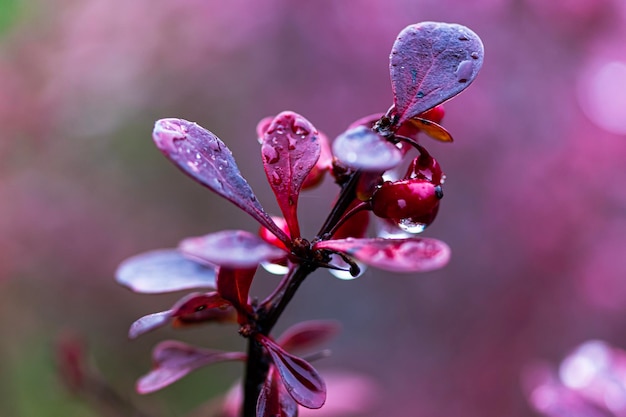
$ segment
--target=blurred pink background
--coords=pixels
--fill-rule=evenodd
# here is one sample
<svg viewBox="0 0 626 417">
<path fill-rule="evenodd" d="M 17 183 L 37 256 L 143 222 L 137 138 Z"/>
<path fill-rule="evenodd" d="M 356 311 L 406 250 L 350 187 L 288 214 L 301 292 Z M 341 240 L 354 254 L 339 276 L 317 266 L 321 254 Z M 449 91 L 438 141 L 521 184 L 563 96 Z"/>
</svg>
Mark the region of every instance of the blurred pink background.
<svg viewBox="0 0 626 417">
<path fill-rule="evenodd" d="M 305 319 L 336 318 L 343 323 L 343 333 L 329 345 L 334 355 L 315 364 L 321 371 L 339 369 L 365 374 L 379 385 L 379 401 L 361 416 L 412 416 L 517 417 L 537 415 L 526 399 L 521 380 L 525 368 L 538 359 L 557 364 L 572 348 L 589 339 L 602 339 L 626 349 L 626 3 L 622 0 L 389 0 L 318 1 L 93 0 L 0 0 L 0 399 L 0 416 L 96 416 L 85 403 L 64 391 L 55 374 L 53 346 L 59 334 L 68 331 L 83 335 L 95 365 L 121 393 L 156 415 L 179 416 L 226 392 L 243 370 L 239 364 L 218 365 L 198 372 L 162 392 L 141 398 L 133 392 L 134 380 L 149 369 L 151 346 L 169 337 L 221 349 L 243 349 L 244 342 L 231 327 L 206 327 L 183 331 L 161 330 L 131 342 L 125 337 L 129 324 L 139 316 L 168 308 L 179 296 L 136 296 L 114 283 L 114 269 L 124 258 L 149 249 L 175 246 L 181 238 L 227 228 L 257 229 L 253 220 L 179 173 L 153 146 L 150 135 L 155 119 L 177 116 L 200 123 L 225 141 L 268 212 L 278 213 L 263 174 L 255 131 L 257 120 L 287 109 L 303 114 L 332 139 L 359 116 L 386 111 L 392 101 L 388 69 L 388 55 L 397 33 L 408 24 L 429 20 L 462 23 L 478 33 L 485 44 L 485 65 L 473 86 L 446 105 L 444 124 L 456 139 L 452 145 L 423 141 L 448 174 L 440 214 L 424 235 L 443 239 L 453 248 L 452 262 L 443 270 L 414 276 L 369 271 L 356 281 L 339 281 L 323 271 L 308 279 L 278 327 Z M 329 179 L 320 188 L 302 195 L 300 216 L 306 236 L 318 228 L 336 190 Z M 258 291 L 275 284 L 276 277 L 262 275 Z"/>
</svg>

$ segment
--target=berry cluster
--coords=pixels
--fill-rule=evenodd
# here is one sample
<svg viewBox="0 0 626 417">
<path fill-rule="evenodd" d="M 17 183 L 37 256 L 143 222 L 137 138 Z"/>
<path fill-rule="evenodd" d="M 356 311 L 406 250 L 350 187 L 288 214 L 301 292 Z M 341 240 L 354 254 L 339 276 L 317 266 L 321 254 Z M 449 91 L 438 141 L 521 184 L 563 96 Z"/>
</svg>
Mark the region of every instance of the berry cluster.
<svg viewBox="0 0 626 417">
<path fill-rule="evenodd" d="M 194 180 L 236 205 L 254 218 L 261 226 L 259 234 L 234 229 L 183 239 L 177 248 L 149 252 L 126 260 L 117 270 L 117 281 L 135 291 L 150 293 L 197 289 L 206 290 L 186 295 L 168 310 L 147 315 L 134 322 L 129 333 L 132 338 L 165 325 L 183 326 L 206 322 L 237 323 L 240 334 L 248 340 L 247 352 L 222 352 L 192 346 L 176 341 L 164 341 L 153 350 L 154 369 L 138 381 L 138 392 L 151 392 L 173 383 L 195 369 L 217 361 L 233 360 L 246 362 L 242 414 L 247 417 L 297 416 L 298 407 L 321 408 L 326 398 L 326 384 L 309 362 L 292 352 L 320 343 L 337 331 L 333 322 L 303 322 L 276 339 L 270 333 L 303 280 L 319 267 L 353 277 L 360 275 L 364 264 L 394 272 L 421 272 L 443 267 L 449 259 L 449 246 L 436 239 L 414 236 L 435 220 L 443 193 L 444 175 L 438 163 L 417 140 L 424 133 L 443 142 L 453 140 L 440 123 L 444 113 L 441 104 L 466 88 L 476 76 L 482 64 L 483 48 L 478 36 L 461 25 L 427 22 L 406 27 L 396 39 L 389 59 L 394 101 L 388 112 L 365 117 L 354 123 L 332 143 L 304 117 L 289 110 L 262 120 L 256 128 L 265 173 L 283 217 L 272 217 L 266 212 L 240 172 L 227 145 L 209 131 L 184 119 L 163 119 L 156 123 L 153 136 L 156 145 L 170 161 Z M 318 185 L 329 172 L 340 189 L 321 228 L 311 240 L 302 237 L 298 217 L 298 200 L 301 191 Z M 262 301 L 250 296 L 249 291 L 260 265 L 284 276 L 276 289 Z M 396 230 L 391 237 L 367 237 L 369 213 Z M 406 174 L 400 178 L 397 172 L 404 160 L 410 160 Z"/>
</svg>

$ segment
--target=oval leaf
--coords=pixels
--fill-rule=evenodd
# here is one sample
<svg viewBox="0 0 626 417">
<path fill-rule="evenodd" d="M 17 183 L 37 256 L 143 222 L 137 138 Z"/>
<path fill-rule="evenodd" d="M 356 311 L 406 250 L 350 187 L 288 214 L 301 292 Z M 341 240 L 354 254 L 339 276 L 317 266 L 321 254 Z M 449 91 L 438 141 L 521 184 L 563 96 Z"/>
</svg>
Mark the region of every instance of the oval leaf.
<svg viewBox="0 0 626 417">
<path fill-rule="evenodd" d="M 309 173 L 316 164 L 320 155 L 321 149 L 317 131 L 307 119 L 293 112 L 285 111 L 276 116 L 264 132 L 261 151 L 266 174 L 271 187 L 277 199 L 278 204 L 288 225 L 292 238 L 301 237 L 297 218 L 297 207 L 299 194 L 303 183 Z"/>
<path fill-rule="evenodd" d="M 191 372 L 201 367 L 217 362 L 237 360 L 245 360 L 246 355 L 238 352 L 225 352 L 203 349 L 180 342 L 176 341 L 165 341 L 158 344 L 153 351 L 153 370 L 138 380 L 136 386 L 137 392 L 141 394 L 147 394 L 161 389 L 177 381 Z"/>
<path fill-rule="evenodd" d="M 433 22 L 424 22 L 408 26 L 398 36 L 393 46 L 390 58 L 390 70 L 395 107 L 391 114 L 396 126 L 442 103 L 458 94 L 470 85 L 477 75 L 483 63 L 484 49 L 480 38 L 471 30 L 461 25 Z"/>
<path fill-rule="evenodd" d="M 257 339 L 268 351 L 287 391 L 296 402 L 304 407 L 316 409 L 322 407 L 326 398 L 326 388 L 324 382 L 317 372 L 309 363 L 302 359 L 288 353 L 270 339 L 264 336 L 259 334 Z"/>
<path fill-rule="evenodd" d="M 127 259 L 121 263 L 116 272 L 116 278 L 117 282 L 136 292 L 143 293 L 161 293 L 198 288 L 216 289 L 216 277 L 215 268 L 201 265 L 186 258 L 177 249 L 161 249 L 140 254 Z"/>
<path fill-rule="evenodd" d="M 230 303 L 219 295 L 216 291 L 208 293 L 192 293 L 187 295 L 182 298 L 169 310 L 147 315 L 135 321 L 131 326 L 129 332 L 129 337 L 133 339 L 147 332 L 163 326 L 174 320 L 174 326 L 176 327 L 203 322 L 213 321 L 218 322 L 233 321 L 236 317 Z"/>
<path fill-rule="evenodd" d="M 296 417 L 298 414 L 298 405 L 288 393 L 280 380 L 280 376 L 277 372 L 275 367 L 272 367 L 263 385 L 257 401 L 256 417 Z"/>
<path fill-rule="evenodd" d="M 164 155 L 185 173 L 198 182 L 231 202 L 249 214 L 261 224 L 269 229 L 282 239 L 288 239 L 272 222 L 270 217 L 263 209 L 248 183 L 242 176 L 228 147 L 214 134 L 195 123 L 182 119 L 170 118 L 157 121 L 153 133 L 154 142 Z"/>
<path fill-rule="evenodd" d="M 348 130 L 336 138 L 332 146 L 335 157 L 345 165 L 352 168 L 367 171 L 384 171 L 393 168 L 401 162 L 403 155 L 399 148 L 392 143 L 375 133 L 370 129 L 364 126 L 358 126 Z"/>
<path fill-rule="evenodd" d="M 338 322 L 330 320 L 312 320 L 295 324 L 289 328 L 278 338 L 277 342 L 285 351 L 294 351 L 300 349 L 305 349 L 322 343 L 328 340 L 339 332 L 340 326 Z"/>
<path fill-rule="evenodd" d="M 166 311 L 154 313 L 144 316 L 133 322 L 129 329 L 128 336 L 130 339 L 134 339 L 141 335 L 158 328 L 164 326 L 171 321 L 171 310 Z"/>
<path fill-rule="evenodd" d="M 320 241 L 315 245 L 313 249 L 327 249 L 347 254 L 368 265 L 392 272 L 420 272 L 429 271 L 441 268 L 446 265 L 450 257 L 450 249 L 448 245 L 436 239 L 428 238 L 418 238 L 396 239 L 372 238 L 358 239 L 348 238 L 336 240 Z"/>
<path fill-rule="evenodd" d="M 282 259 L 286 253 L 278 247 L 267 243 L 261 238 L 249 232 L 240 230 L 225 230 L 198 237 L 187 238 L 180 242 L 179 249 L 184 255 L 199 261 L 231 268 L 250 268 L 258 266 L 261 262 Z"/>
</svg>

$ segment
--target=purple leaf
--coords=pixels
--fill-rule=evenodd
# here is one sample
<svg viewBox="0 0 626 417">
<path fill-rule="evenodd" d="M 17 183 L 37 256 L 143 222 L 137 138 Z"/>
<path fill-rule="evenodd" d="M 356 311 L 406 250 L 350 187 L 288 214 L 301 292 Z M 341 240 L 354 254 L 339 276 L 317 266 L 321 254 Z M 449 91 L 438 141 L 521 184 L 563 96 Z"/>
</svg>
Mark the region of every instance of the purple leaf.
<svg viewBox="0 0 626 417">
<path fill-rule="evenodd" d="M 256 417 L 296 417 L 298 414 L 298 406 L 294 399 L 290 396 L 281 382 L 280 377 L 275 367 L 271 367 L 266 380 L 262 387 L 257 403 L 256 413 Z"/>
<path fill-rule="evenodd" d="M 138 380 L 136 386 L 137 392 L 141 394 L 147 394 L 161 389 L 177 381 L 191 372 L 201 367 L 217 362 L 237 360 L 245 360 L 246 355 L 238 352 L 225 352 L 203 349 L 180 342 L 176 341 L 165 341 L 158 344 L 153 351 L 153 369 L 147 374 Z"/>
<path fill-rule="evenodd" d="M 235 269 L 223 267 L 219 269 L 217 281 L 218 287 L 218 291 L 223 298 L 229 301 L 240 311 L 248 311 L 249 309 L 248 296 L 250 287 L 256 271 L 256 267 L 249 269 Z"/>
<path fill-rule="evenodd" d="M 174 326 L 178 327 L 202 322 L 213 321 L 219 322 L 232 321 L 237 317 L 234 314 L 234 310 L 229 302 L 223 298 L 216 292 L 208 293 L 191 293 L 182 298 L 169 310 L 147 315 L 135 321 L 131 326 L 129 332 L 129 337 L 133 339 L 147 332 L 163 326 L 167 324 L 174 319 Z"/>
<path fill-rule="evenodd" d="M 322 407 L 326 398 L 326 388 L 324 382 L 317 372 L 309 363 L 302 359 L 288 353 L 270 339 L 264 336 L 259 334 L 257 339 L 269 352 L 287 391 L 296 402 L 304 407 L 316 409 Z"/>
<path fill-rule="evenodd" d="M 336 138 L 332 145 L 333 153 L 337 159 L 347 166 L 356 169 L 361 169 L 365 171 L 384 171 L 393 168 L 401 162 L 403 155 L 399 148 L 392 143 L 386 140 L 365 126 L 358 126 L 348 130 Z"/>
<path fill-rule="evenodd" d="M 313 320 L 295 324 L 289 328 L 278 338 L 277 342 L 285 351 L 294 351 L 300 349 L 305 349 L 316 345 L 326 341 L 338 333 L 340 326 L 338 322 L 329 320 Z"/>
<path fill-rule="evenodd" d="M 216 289 L 215 275 L 215 268 L 201 265 L 186 258 L 177 249 L 161 249 L 140 254 L 127 259 L 121 263 L 116 272 L 116 278 L 119 283 L 136 292 L 143 293 L 161 293 L 198 288 Z"/>
<path fill-rule="evenodd" d="M 297 218 L 298 197 L 303 183 L 309 173 L 316 164 L 321 152 L 321 146 L 318 138 L 319 134 L 312 124 L 302 116 L 287 110 L 277 115 L 267 127 L 261 126 L 261 130 L 265 129 L 261 149 L 265 171 L 271 187 L 277 199 L 278 204 L 288 225 L 292 238 L 301 237 Z"/>
<path fill-rule="evenodd" d="M 228 147 L 215 135 L 195 123 L 180 119 L 170 118 L 157 121 L 153 133 L 154 142 L 164 155 L 176 165 L 185 173 L 198 182 L 231 202 L 249 214 L 261 224 L 269 229 L 282 239 L 288 239 L 280 229 L 273 224 L 270 217 L 263 209 L 248 183 L 242 176 Z"/>
<path fill-rule="evenodd" d="M 184 255 L 201 262 L 206 262 L 217 265 L 232 268 L 250 268 L 258 266 L 261 262 L 282 259 L 286 255 L 285 251 L 266 242 L 261 238 L 249 232 L 240 230 L 226 230 L 202 236 L 187 238 L 180 242 L 179 249 Z"/>
<path fill-rule="evenodd" d="M 477 75 L 483 63 L 484 51 L 482 42 L 476 34 L 462 25 L 432 22 L 423 22 L 406 27 L 398 36 L 393 46 L 390 58 L 390 69 L 395 108 L 391 111 L 392 119 L 396 126 L 442 103 L 458 94 L 471 84 Z"/>
<path fill-rule="evenodd" d="M 327 249 L 347 254 L 368 265 L 389 271 L 398 272 L 420 272 L 438 269 L 446 265 L 450 257 L 450 248 L 444 242 L 430 238 L 416 238 L 398 239 L 370 238 L 358 239 L 349 238 L 335 240 L 319 241 L 313 249 Z"/>
</svg>

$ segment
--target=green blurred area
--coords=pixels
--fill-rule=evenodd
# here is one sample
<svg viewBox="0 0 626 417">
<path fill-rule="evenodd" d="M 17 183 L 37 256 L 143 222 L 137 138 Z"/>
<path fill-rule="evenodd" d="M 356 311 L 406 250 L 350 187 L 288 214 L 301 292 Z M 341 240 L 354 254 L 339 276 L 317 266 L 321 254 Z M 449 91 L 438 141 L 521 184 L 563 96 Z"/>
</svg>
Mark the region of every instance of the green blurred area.
<svg viewBox="0 0 626 417">
<path fill-rule="evenodd" d="M 17 21 L 20 16 L 22 9 L 22 2 L 19 0 L 0 0 L 0 37 Z"/>
</svg>

